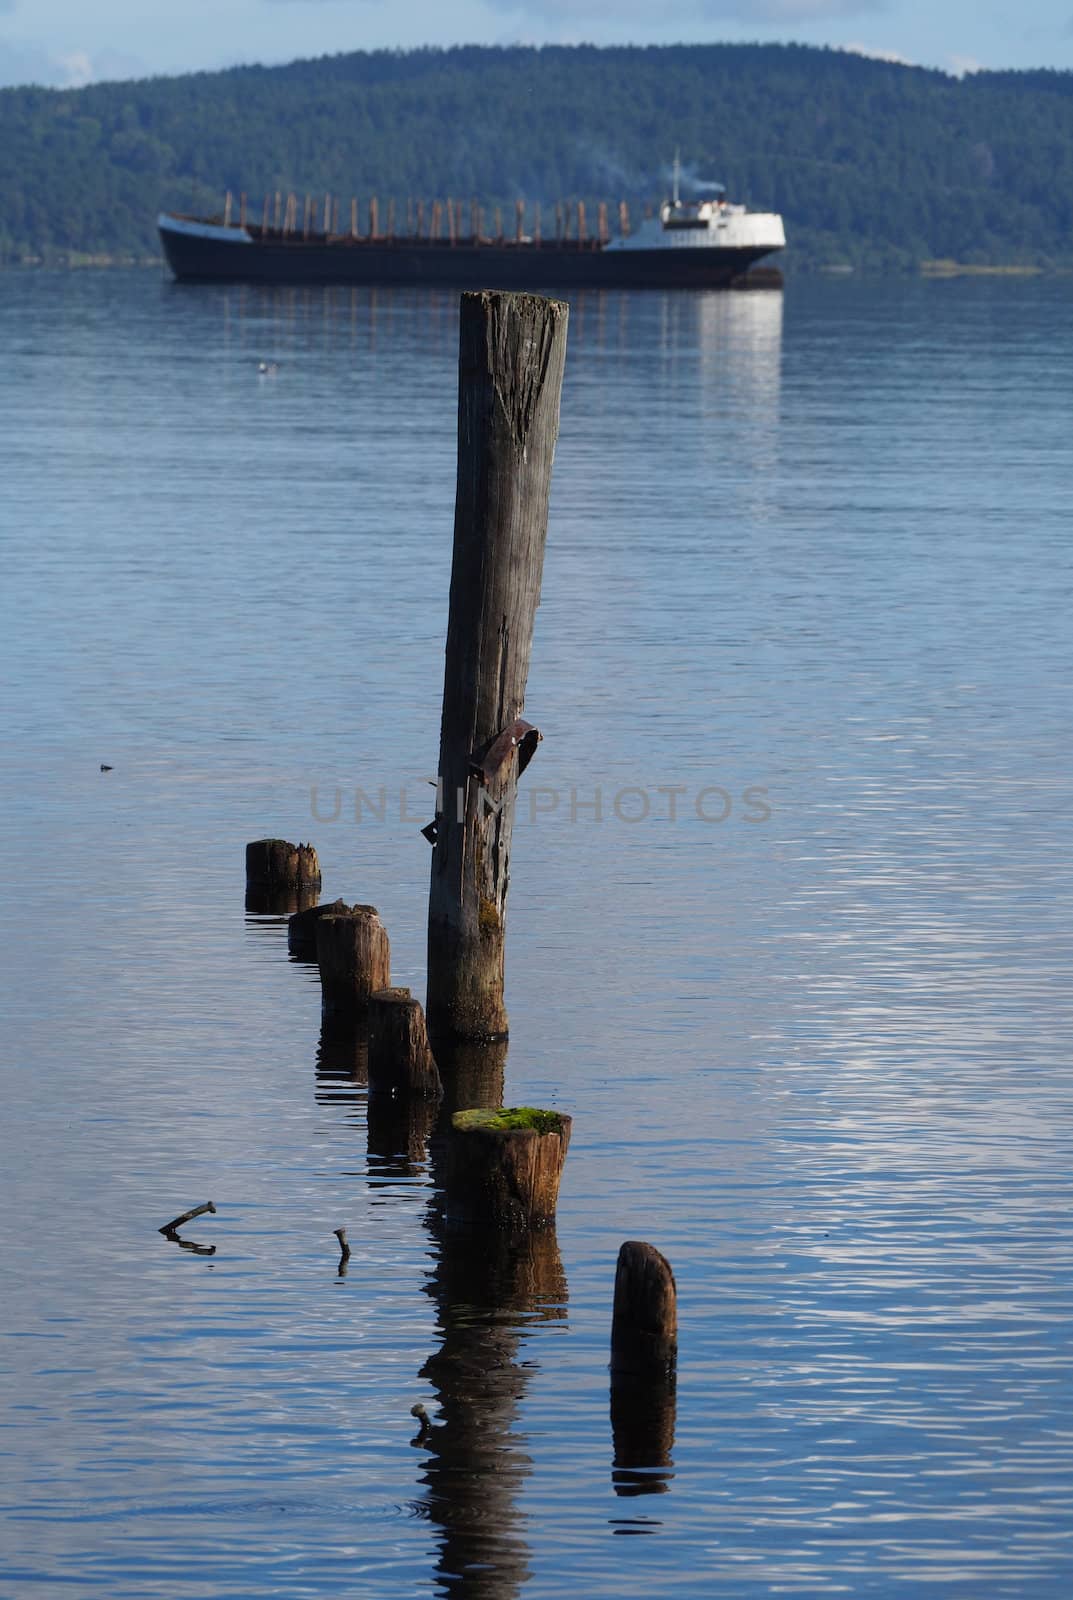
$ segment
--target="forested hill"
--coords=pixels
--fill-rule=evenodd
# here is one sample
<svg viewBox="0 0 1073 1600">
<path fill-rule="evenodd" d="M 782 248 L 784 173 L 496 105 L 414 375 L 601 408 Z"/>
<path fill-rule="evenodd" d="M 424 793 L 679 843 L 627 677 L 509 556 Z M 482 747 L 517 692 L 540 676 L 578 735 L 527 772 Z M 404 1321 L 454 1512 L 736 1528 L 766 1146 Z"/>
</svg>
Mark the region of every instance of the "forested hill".
<svg viewBox="0 0 1073 1600">
<path fill-rule="evenodd" d="M 913 268 L 924 258 L 951 257 L 971 264 L 1073 264 L 1073 73 L 982 73 L 963 78 L 805 46 L 717 46 L 481 48 L 343 55 L 273 68 L 251 68 L 58 91 L 30 87 L 0 91 L 0 260 L 53 259 L 77 253 L 145 256 L 156 251 L 154 219 L 159 207 L 219 211 L 225 189 L 247 192 L 257 216 L 266 191 L 388 198 L 478 197 L 487 205 L 525 199 L 649 202 L 663 198 L 676 146 L 688 173 L 725 182 L 733 198 L 784 213 L 791 245 L 785 264 Z"/>
</svg>

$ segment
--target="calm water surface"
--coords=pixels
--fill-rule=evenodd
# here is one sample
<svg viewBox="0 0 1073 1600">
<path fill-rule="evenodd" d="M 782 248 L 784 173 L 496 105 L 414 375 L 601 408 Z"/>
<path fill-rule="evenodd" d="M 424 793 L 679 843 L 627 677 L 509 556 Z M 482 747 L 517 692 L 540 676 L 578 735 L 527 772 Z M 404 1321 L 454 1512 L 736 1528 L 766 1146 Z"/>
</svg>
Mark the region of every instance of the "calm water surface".
<svg viewBox="0 0 1073 1600">
<path fill-rule="evenodd" d="M 458 1597 L 864 1595 L 1066 1596 L 1073 1581 L 1071 943 L 1071 291 L 1067 283 L 793 283 L 783 295 L 585 296 L 574 302 L 546 570 L 526 712 L 546 734 L 523 795 L 510 898 L 508 1101 L 558 1105 L 576 1117 L 555 1238 L 517 1259 L 476 1259 L 441 1230 L 423 1131 L 368 1117 L 353 1049 L 321 1036 L 316 970 L 288 961 L 284 924 L 243 911 L 243 844 L 266 833 L 315 839 L 329 895 L 377 903 L 392 935 L 395 981 L 422 988 L 430 776 L 437 748 L 453 499 L 456 311 L 452 295 L 180 289 L 150 273 L 0 276 L 5 974 L 0 1483 L 0 1594 L 7 1597 Z M 679 1277 L 681 1355 L 673 1447 L 638 1473 L 614 1465 L 606 1363 L 615 1254 L 628 1236 L 657 1243 Z M 156 1228 L 209 1196 L 219 1211 L 184 1230 L 214 1255 L 178 1250 Z M 409 1406 L 421 1398 L 441 1426 L 415 1447 Z M 344 1224 L 355 1253 L 340 1278 L 332 1229 Z"/>
</svg>

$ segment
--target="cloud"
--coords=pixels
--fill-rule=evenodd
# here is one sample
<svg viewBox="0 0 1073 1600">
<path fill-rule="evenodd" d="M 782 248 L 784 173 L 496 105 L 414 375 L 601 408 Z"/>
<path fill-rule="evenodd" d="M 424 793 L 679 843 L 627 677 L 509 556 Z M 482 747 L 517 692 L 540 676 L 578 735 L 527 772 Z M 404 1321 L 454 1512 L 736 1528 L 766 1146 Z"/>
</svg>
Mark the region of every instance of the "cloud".
<svg viewBox="0 0 1073 1600">
<path fill-rule="evenodd" d="M 803 24 L 879 12 L 887 9 L 888 0 L 665 0 L 658 9 L 659 18 L 728 19 L 740 22 L 767 25 Z M 549 19 L 651 21 L 654 13 L 650 0 L 486 0 L 493 9 L 512 12 L 534 13 Z"/>
<path fill-rule="evenodd" d="M 79 88 L 98 81 L 135 78 L 148 75 L 148 65 L 140 58 L 120 52 L 106 51 L 91 55 L 80 49 L 51 54 L 37 47 L 8 40 L 0 40 L 0 87 L 38 85 L 53 88 Z"/>
<path fill-rule="evenodd" d="M 974 57 L 958 54 L 950 54 L 947 58 L 950 69 L 956 76 L 961 77 L 984 70 L 984 64 Z"/>
<path fill-rule="evenodd" d="M 55 60 L 57 70 L 64 75 L 64 84 L 68 87 L 82 87 L 94 81 L 97 76 L 93 61 L 85 51 L 75 51 L 59 55 Z"/>
</svg>

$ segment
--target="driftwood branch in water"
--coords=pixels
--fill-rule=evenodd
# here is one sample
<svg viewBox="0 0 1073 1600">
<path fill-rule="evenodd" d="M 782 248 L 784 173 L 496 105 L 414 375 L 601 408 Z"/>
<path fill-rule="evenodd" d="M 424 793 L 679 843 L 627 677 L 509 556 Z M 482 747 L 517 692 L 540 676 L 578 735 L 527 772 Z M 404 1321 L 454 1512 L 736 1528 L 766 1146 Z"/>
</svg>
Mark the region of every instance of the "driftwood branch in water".
<svg viewBox="0 0 1073 1600">
<path fill-rule="evenodd" d="M 182 1214 L 157 1230 L 164 1236 L 174 1235 L 180 1226 L 193 1219 L 205 1213 L 216 1213 L 216 1208 L 213 1202 L 209 1201 Z"/>
</svg>

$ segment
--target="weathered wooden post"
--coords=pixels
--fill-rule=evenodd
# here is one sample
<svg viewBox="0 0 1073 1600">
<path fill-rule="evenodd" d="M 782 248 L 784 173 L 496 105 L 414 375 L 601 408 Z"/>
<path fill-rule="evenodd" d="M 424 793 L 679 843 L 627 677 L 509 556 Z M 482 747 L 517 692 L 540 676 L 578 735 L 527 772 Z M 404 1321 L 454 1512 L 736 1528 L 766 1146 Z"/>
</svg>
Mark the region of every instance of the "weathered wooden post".
<svg viewBox="0 0 1073 1600">
<path fill-rule="evenodd" d="M 293 960 L 313 964 L 317 963 L 316 940 L 316 923 L 324 915 L 346 914 L 350 908 L 343 899 L 334 901 L 304 908 L 290 916 L 288 924 L 288 951 Z"/>
<path fill-rule="evenodd" d="M 516 781 L 540 735 L 520 722 L 542 575 L 551 473 L 557 436 L 568 318 L 567 305 L 531 295 L 478 291 L 461 296 L 457 486 L 440 755 L 440 808 L 435 828 L 429 912 L 427 1014 L 434 1047 L 446 1038 L 495 1038 L 508 1031 L 503 999 L 505 914 Z"/>
<path fill-rule="evenodd" d="M 322 916 L 316 922 L 316 947 L 322 985 L 323 1008 L 325 1015 L 336 1020 L 363 1018 L 367 1012 L 369 996 L 375 991 L 390 986 L 390 953 L 388 935 L 374 907 L 356 905 L 343 912 Z"/>
<path fill-rule="evenodd" d="M 677 1307 L 675 1279 L 669 1262 L 654 1246 L 640 1241 L 627 1241 L 620 1248 L 616 1272 L 611 1341 L 611 1370 L 616 1374 L 645 1376 L 669 1372 L 674 1368 L 677 1352 Z"/>
<path fill-rule="evenodd" d="M 553 1225 L 560 1181 L 570 1138 L 572 1118 L 565 1114 L 528 1107 L 503 1109 L 472 1109 L 454 1113 L 447 1141 L 444 1189 L 449 1221 L 497 1227 L 507 1232 Z"/>
<path fill-rule="evenodd" d="M 611 1342 L 611 1382 L 610 1405 L 614 1455 L 612 1482 L 616 1493 L 623 1496 L 665 1492 L 671 1475 L 676 1415 L 677 1305 L 675 1279 L 669 1263 L 651 1244 L 629 1240 L 621 1246 L 616 1271 Z"/>
<path fill-rule="evenodd" d="M 369 997 L 368 1020 L 368 1082 L 371 1095 L 384 1094 L 404 1099 L 440 1100 L 442 1092 L 438 1070 L 429 1045 L 423 1010 L 408 988 L 390 987 L 373 992 Z"/>
<path fill-rule="evenodd" d="M 321 874 L 316 849 L 310 844 L 294 844 L 278 839 L 263 839 L 247 844 L 245 857 L 247 884 L 278 888 L 289 888 L 301 885 L 319 888 L 321 884 Z"/>
<path fill-rule="evenodd" d="M 310 844 L 295 844 L 279 839 L 263 839 L 247 844 L 245 853 L 246 869 L 246 911 L 254 915 L 284 915 L 305 909 L 316 902 L 321 884 L 321 874 L 316 849 Z"/>
</svg>

